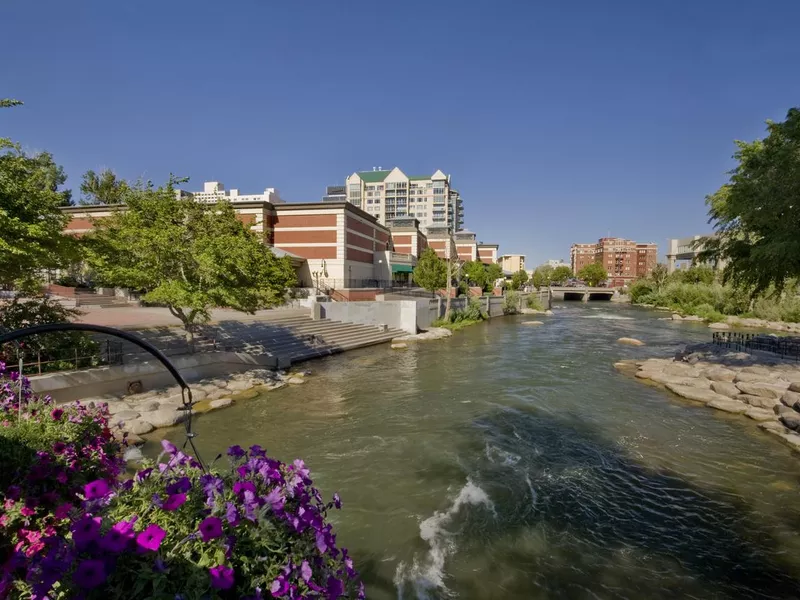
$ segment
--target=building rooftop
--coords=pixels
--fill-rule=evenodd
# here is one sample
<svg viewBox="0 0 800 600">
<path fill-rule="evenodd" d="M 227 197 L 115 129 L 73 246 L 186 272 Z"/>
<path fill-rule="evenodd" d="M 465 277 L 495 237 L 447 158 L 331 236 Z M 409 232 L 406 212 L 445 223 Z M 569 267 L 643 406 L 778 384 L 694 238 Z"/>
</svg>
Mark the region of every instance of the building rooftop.
<svg viewBox="0 0 800 600">
<path fill-rule="evenodd" d="M 378 170 L 374 171 L 357 172 L 358 176 L 366 183 L 374 183 L 383 182 L 388 175 L 392 171 L 384 170 Z"/>
</svg>

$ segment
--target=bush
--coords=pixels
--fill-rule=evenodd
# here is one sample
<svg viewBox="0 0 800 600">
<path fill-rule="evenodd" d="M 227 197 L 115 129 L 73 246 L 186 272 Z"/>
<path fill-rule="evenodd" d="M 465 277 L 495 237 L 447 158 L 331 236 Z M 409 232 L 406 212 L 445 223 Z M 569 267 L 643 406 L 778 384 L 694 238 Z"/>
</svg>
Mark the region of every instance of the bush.
<svg viewBox="0 0 800 600">
<path fill-rule="evenodd" d="M 716 310 L 711 304 L 703 304 L 693 308 L 692 314 L 701 317 L 705 320 L 711 322 L 721 322 L 725 320 L 725 315 Z"/>
<path fill-rule="evenodd" d="M 506 290 L 504 295 L 503 306 L 502 306 L 504 314 L 514 314 L 518 312 L 519 300 L 519 295 L 516 291 L 512 290 Z"/>
<path fill-rule="evenodd" d="M 648 295 L 653 293 L 655 288 L 653 282 L 646 279 L 638 279 L 630 285 L 628 292 L 633 303 L 653 303 L 651 302 L 646 302 L 642 299 Z"/>
<path fill-rule="evenodd" d="M 528 297 L 526 302 L 527 308 L 535 310 L 543 311 L 544 307 L 541 303 L 538 297 L 534 294 L 530 294 Z"/>
</svg>

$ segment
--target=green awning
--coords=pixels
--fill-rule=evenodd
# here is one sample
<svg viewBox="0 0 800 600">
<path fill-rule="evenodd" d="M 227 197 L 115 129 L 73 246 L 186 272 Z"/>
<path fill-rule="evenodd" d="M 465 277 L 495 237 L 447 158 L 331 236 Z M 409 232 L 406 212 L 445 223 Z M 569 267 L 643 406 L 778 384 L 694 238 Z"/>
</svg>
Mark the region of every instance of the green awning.
<svg viewBox="0 0 800 600">
<path fill-rule="evenodd" d="M 409 273 L 413 272 L 413 268 L 409 265 L 397 264 L 392 264 L 392 273 Z"/>
</svg>

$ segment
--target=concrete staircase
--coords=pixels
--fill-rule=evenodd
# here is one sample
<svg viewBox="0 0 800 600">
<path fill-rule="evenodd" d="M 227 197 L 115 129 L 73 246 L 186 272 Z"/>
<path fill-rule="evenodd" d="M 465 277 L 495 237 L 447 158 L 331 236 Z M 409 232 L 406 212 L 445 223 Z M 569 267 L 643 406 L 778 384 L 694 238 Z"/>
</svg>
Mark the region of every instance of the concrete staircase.
<svg viewBox="0 0 800 600">
<path fill-rule="evenodd" d="M 399 330 L 381 327 L 333 321 L 325 319 L 313 320 L 306 314 L 278 311 L 267 319 L 242 321 L 233 320 L 202 326 L 195 338 L 195 352 L 239 352 L 265 357 L 274 357 L 280 367 L 310 359 L 362 347 L 389 342 L 392 338 L 405 334 Z M 184 354 L 189 351 L 182 329 L 171 327 L 156 327 L 135 331 L 166 353 L 171 355 Z"/>
</svg>

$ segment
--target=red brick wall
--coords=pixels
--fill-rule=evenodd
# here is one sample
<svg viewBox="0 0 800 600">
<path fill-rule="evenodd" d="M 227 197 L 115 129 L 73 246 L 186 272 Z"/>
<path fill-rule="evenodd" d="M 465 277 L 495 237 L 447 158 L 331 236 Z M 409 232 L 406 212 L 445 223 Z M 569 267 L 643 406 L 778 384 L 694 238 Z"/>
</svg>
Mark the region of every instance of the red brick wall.
<svg viewBox="0 0 800 600">
<path fill-rule="evenodd" d="M 354 249 L 347 247 L 346 250 L 346 258 L 358 262 L 373 263 L 373 253 Z"/>
<path fill-rule="evenodd" d="M 235 218 L 241 222 L 246 225 L 254 225 L 256 222 L 256 215 L 252 214 L 241 214 L 237 213 Z"/>
<path fill-rule="evenodd" d="M 337 231 L 333 230 L 311 231 L 294 231 L 290 229 L 276 229 L 273 236 L 274 242 L 277 246 L 283 243 L 337 243 Z"/>
<path fill-rule="evenodd" d="M 348 245 L 358 246 L 359 248 L 363 248 L 371 252 L 373 251 L 373 241 L 369 239 L 363 237 L 351 232 L 346 232 L 346 239 Z"/>
<path fill-rule="evenodd" d="M 325 247 L 307 246 L 290 246 L 282 249 L 307 259 L 336 259 L 336 247 L 332 246 Z M 280 243 L 274 246 L 280 248 Z"/>
<path fill-rule="evenodd" d="M 67 232 L 74 230 L 89 230 L 93 229 L 93 225 L 91 220 L 83 218 L 73 217 L 67 225 L 66 228 Z"/>
<path fill-rule="evenodd" d="M 348 216 L 345 227 L 371 237 L 375 237 L 374 234 L 374 229 L 372 226 L 368 225 Z"/>
<path fill-rule="evenodd" d="M 291 215 L 289 214 L 283 215 L 279 213 L 275 217 L 274 224 L 275 228 L 304 227 L 335 227 L 337 224 L 336 214 L 308 215 Z"/>
</svg>

